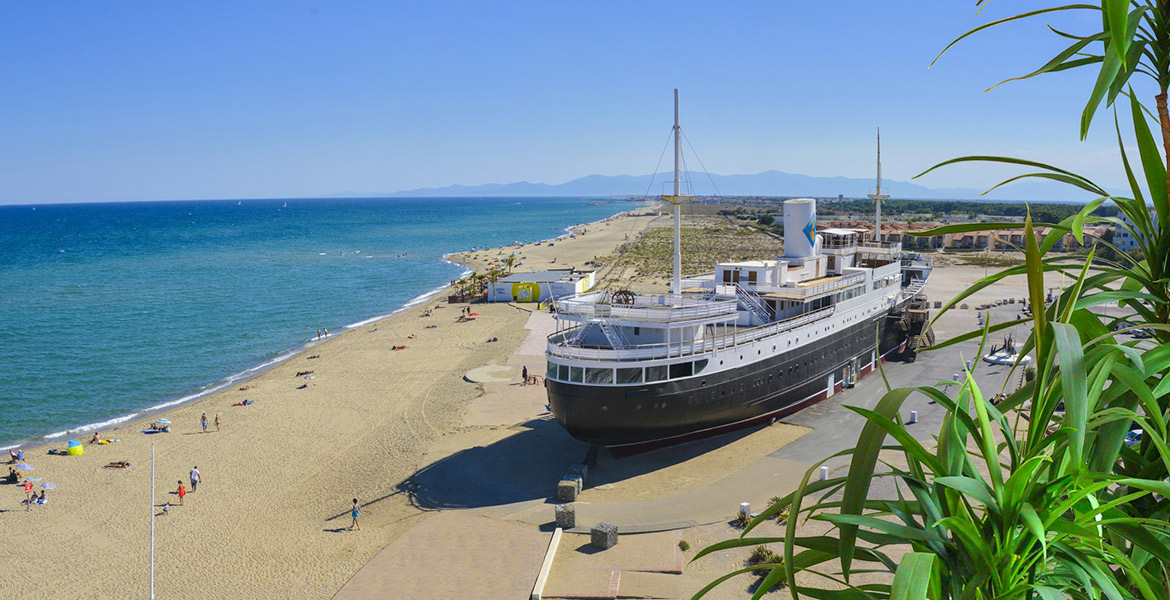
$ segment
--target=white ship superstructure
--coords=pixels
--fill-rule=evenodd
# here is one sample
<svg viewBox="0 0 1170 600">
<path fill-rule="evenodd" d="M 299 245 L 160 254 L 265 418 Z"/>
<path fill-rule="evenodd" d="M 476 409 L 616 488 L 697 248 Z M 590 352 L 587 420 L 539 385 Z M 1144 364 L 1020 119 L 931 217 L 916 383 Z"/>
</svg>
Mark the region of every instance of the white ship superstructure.
<svg viewBox="0 0 1170 600">
<path fill-rule="evenodd" d="M 907 305 L 918 292 L 929 268 L 904 272 L 900 244 L 864 240 L 863 229 L 816 229 L 816 202 L 810 198 L 784 202 L 784 255 L 772 259 L 721 263 L 703 277 L 677 277 L 677 248 L 672 294 L 646 294 L 622 291 L 587 293 L 556 300 L 557 329 L 547 343 L 547 384 L 551 409 L 560 423 L 578 439 L 613 447 L 665 443 L 782 416 L 833 394 L 865 374 L 887 354 L 905 349 L 907 340 L 918 335 L 926 313 Z M 672 201 L 679 200 L 677 185 Z"/>
</svg>

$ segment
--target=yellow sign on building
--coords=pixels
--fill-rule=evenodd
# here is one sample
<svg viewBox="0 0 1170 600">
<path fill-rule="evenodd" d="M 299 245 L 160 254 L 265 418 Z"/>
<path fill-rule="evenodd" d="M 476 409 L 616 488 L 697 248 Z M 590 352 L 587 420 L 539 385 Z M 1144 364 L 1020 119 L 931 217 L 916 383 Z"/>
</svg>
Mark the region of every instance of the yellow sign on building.
<svg viewBox="0 0 1170 600">
<path fill-rule="evenodd" d="M 531 282 L 519 282 L 512 285 L 512 296 L 514 301 L 523 303 L 536 302 L 540 299 L 540 293 L 539 284 Z"/>
</svg>

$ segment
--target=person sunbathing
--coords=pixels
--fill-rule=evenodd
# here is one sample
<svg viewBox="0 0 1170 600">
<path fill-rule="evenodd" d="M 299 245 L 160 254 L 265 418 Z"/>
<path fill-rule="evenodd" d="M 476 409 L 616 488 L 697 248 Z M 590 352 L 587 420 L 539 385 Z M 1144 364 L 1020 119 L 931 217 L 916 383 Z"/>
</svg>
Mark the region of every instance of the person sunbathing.
<svg viewBox="0 0 1170 600">
<path fill-rule="evenodd" d="M 105 468 L 112 469 L 127 468 L 131 466 L 131 463 L 123 460 L 124 461 L 117 461 L 109 463 Z"/>
<path fill-rule="evenodd" d="M 101 440 L 99 432 L 95 432 L 90 442 L 92 444 L 100 444 L 102 440 Z"/>
<path fill-rule="evenodd" d="M 246 399 L 231 405 L 234 407 L 237 406 L 245 406 L 249 405 L 253 402 L 249 400 L 247 400 Z"/>
</svg>

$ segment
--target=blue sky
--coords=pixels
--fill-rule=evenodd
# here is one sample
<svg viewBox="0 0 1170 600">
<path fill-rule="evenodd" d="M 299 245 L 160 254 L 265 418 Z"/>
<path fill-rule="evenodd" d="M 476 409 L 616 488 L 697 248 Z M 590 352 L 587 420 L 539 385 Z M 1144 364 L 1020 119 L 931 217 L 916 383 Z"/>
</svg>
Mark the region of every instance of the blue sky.
<svg viewBox="0 0 1170 600">
<path fill-rule="evenodd" d="M 708 171 L 725 174 L 778 170 L 813 175 L 873 176 L 873 129 L 882 127 L 885 176 L 905 180 L 934 163 L 957 155 L 991 153 L 1030 157 L 1078 170 L 1108 186 L 1123 187 L 1108 112 L 1085 143 L 1077 139 L 1078 118 L 1093 74 L 1067 73 L 982 91 L 999 80 L 1035 69 L 1063 46 L 1039 21 L 993 30 L 963 42 L 929 70 L 930 59 L 960 32 L 1002 15 L 1051 4 L 1031 1 L 995 2 L 976 16 L 974 0 L 819 2 L 202 2 L 198 3 L 106 2 L 4 3 L 0 15 L 0 203 L 305 196 L 528 180 L 556 184 L 589 174 L 642 174 L 652 172 L 671 128 L 672 88 L 681 88 L 684 131 Z M 928 187 L 988 186 L 998 172 L 966 167 L 919 180 Z M 1095 18 L 1086 13 L 1081 22 L 1065 17 L 1047 21 L 1086 31 Z"/>
</svg>

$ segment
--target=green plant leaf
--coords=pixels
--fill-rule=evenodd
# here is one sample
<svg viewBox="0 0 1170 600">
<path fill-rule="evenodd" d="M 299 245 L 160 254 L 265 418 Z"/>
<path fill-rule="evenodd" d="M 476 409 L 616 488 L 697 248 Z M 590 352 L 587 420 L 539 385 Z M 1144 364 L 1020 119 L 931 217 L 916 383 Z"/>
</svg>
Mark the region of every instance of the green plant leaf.
<svg viewBox="0 0 1170 600">
<path fill-rule="evenodd" d="M 1099 6 L 1084 4 L 1071 4 L 1062 6 L 1041 9 L 1027 12 L 994 21 L 975 28 L 961 35 L 946 46 L 930 64 L 932 68 L 943 54 L 960 41 L 980 31 L 1006 23 L 1048 13 L 1072 10 L 1100 10 Z"/>
<path fill-rule="evenodd" d="M 1146 177 L 1148 190 L 1153 204 L 1158 216 L 1160 223 L 1167 223 L 1167 219 L 1170 215 L 1167 187 L 1166 168 L 1162 161 L 1161 154 L 1138 103 L 1135 97 L 1131 94 L 1131 109 L 1133 120 L 1134 131 L 1141 159 L 1142 169 Z"/>
<path fill-rule="evenodd" d="M 890 600 L 923 600 L 940 598 L 940 588 L 939 573 L 936 562 L 937 558 L 934 554 L 918 552 L 912 552 L 904 556 L 896 571 L 891 588 Z"/>
<path fill-rule="evenodd" d="M 868 494 L 869 486 L 886 433 L 877 423 L 867 422 L 859 437 L 851 464 L 846 485 L 843 491 L 841 511 L 842 515 L 860 515 L 863 504 Z M 849 581 L 849 569 L 856 540 L 856 523 L 842 523 L 840 539 L 841 549 L 842 573 L 845 580 Z M 905 388 L 899 388 L 886 393 L 875 407 L 874 412 L 890 418 L 896 414 L 912 390 Z"/>
<path fill-rule="evenodd" d="M 1111 86 L 1122 69 L 1124 58 L 1113 52 L 1106 52 L 1099 74 L 1089 99 L 1082 113 L 1080 131 L 1081 140 L 1086 139 L 1088 130 L 1095 112 Z M 1100 195 L 1108 195 L 1103 193 Z"/>
</svg>

